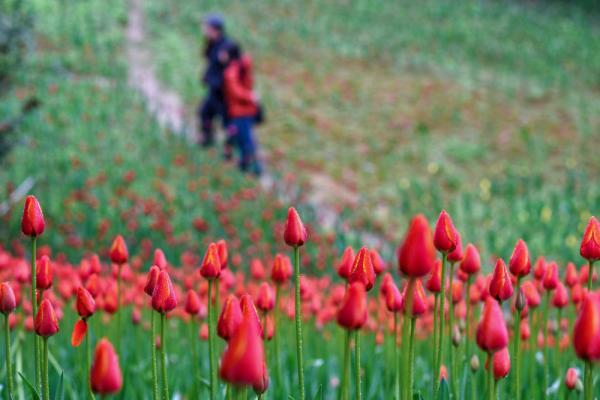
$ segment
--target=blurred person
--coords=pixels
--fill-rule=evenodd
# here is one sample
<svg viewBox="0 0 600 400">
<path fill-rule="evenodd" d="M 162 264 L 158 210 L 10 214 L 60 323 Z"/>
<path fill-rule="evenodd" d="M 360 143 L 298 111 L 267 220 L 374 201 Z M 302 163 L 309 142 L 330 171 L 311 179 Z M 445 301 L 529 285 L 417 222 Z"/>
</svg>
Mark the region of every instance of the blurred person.
<svg viewBox="0 0 600 400">
<path fill-rule="evenodd" d="M 261 113 L 258 98 L 253 89 L 253 69 L 252 60 L 249 54 L 243 53 L 239 45 L 235 43 L 228 43 L 227 50 L 222 52 L 222 59 L 228 63 L 224 73 L 224 86 L 225 102 L 229 121 L 227 145 L 237 144 L 240 155 L 239 168 L 245 172 L 250 172 L 258 176 L 262 173 L 262 167 L 257 156 L 257 143 L 254 130 L 254 126 Z"/>
<path fill-rule="evenodd" d="M 222 122 L 223 127 L 227 127 L 228 123 L 228 118 L 224 101 L 223 82 L 223 74 L 226 64 L 220 55 L 221 51 L 227 47 L 229 43 L 225 30 L 225 23 L 223 18 L 216 14 L 210 14 L 203 19 L 203 33 L 205 40 L 205 44 L 203 55 L 206 60 L 206 68 L 202 78 L 202 81 L 207 90 L 205 97 L 200 105 L 199 112 L 201 132 L 201 143 L 203 147 L 208 147 L 214 145 L 214 120 L 220 118 Z"/>
</svg>

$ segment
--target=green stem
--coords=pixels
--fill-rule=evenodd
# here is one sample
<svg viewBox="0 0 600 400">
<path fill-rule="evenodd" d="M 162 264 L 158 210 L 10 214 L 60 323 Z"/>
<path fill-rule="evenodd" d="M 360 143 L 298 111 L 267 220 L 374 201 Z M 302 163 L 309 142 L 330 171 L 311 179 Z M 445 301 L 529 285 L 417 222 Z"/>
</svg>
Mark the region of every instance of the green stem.
<svg viewBox="0 0 600 400">
<path fill-rule="evenodd" d="M 469 400 L 476 400 L 477 398 L 477 372 L 472 372 L 471 389 L 471 399 Z"/>
<path fill-rule="evenodd" d="M 14 387 L 13 384 L 13 376 L 11 360 L 10 356 L 11 350 L 10 351 L 11 346 L 10 329 L 9 314 L 5 314 L 5 349 L 6 355 L 5 353 L 6 361 L 6 377 L 8 392 L 8 398 L 11 399 L 13 398 Z"/>
<path fill-rule="evenodd" d="M 585 364 L 584 379 L 584 400 L 593 400 L 593 364 L 588 360 Z"/>
<path fill-rule="evenodd" d="M 433 369 L 432 374 L 432 397 L 436 396 L 435 395 L 436 385 L 436 378 L 435 367 L 437 363 L 438 353 L 437 342 L 438 344 L 438 320 L 439 300 L 440 296 L 439 293 L 435 293 L 434 298 L 434 307 L 433 316 L 434 320 L 433 335 L 433 340 L 434 346 L 432 366 Z"/>
<path fill-rule="evenodd" d="M 279 316 L 280 312 L 279 307 L 280 309 L 280 286 L 281 285 L 277 284 L 275 294 L 274 320 L 275 324 L 274 335 L 274 357 L 276 378 L 277 386 L 280 387 L 282 379 L 281 380 L 280 357 L 280 349 L 279 338 L 281 326 L 280 325 L 280 320 Z"/>
<path fill-rule="evenodd" d="M 444 313 L 445 307 L 445 267 L 447 255 L 444 253 L 442 253 L 441 280 L 441 293 L 440 302 L 439 317 L 438 350 L 438 355 L 435 367 L 434 375 L 434 379 L 436 383 L 436 393 L 439 389 L 439 373 L 444 357 L 444 329 L 445 317 Z"/>
<path fill-rule="evenodd" d="M 394 312 L 393 342 L 395 371 L 394 377 L 396 398 L 398 400 L 400 400 L 400 369 L 398 355 L 398 348 L 397 344 L 398 332 L 398 312 Z"/>
<path fill-rule="evenodd" d="M 515 357 L 515 377 L 514 394 L 516 400 L 520 400 L 521 389 L 520 380 L 520 333 L 521 311 L 516 309 L 515 323 L 513 331 L 514 337 L 514 344 L 513 353 Z M 519 295 L 521 282 L 521 278 L 519 276 L 517 279 L 516 292 L 515 300 Z"/>
<path fill-rule="evenodd" d="M 300 390 L 300 400 L 305 400 L 304 376 L 303 363 L 303 348 L 302 327 L 300 293 L 300 283 L 299 248 L 297 245 L 294 249 L 294 261 L 295 283 L 295 314 L 296 336 L 297 364 L 298 379 Z"/>
<path fill-rule="evenodd" d="M 121 350 L 121 313 L 122 315 L 121 308 L 121 272 L 122 264 L 118 264 L 117 288 L 117 325 L 116 340 L 118 353 L 122 359 L 123 356 Z"/>
<path fill-rule="evenodd" d="M 161 313 L 160 327 L 161 347 L 161 355 L 162 361 L 161 365 L 162 373 L 163 398 L 163 400 L 169 400 L 169 395 L 167 373 L 167 364 L 166 345 L 165 326 L 166 314 Z"/>
<path fill-rule="evenodd" d="M 31 245 L 31 301 L 32 305 L 33 319 L 35 319 L 37 315 L 38 305 L 36 293 L 37 293 L 36 262 L 36 250 L 37 238 L 33 235 Z M 39 340 L 38 336 L 34 334 L 34 357 L 35 379 L 35 387 L 39 389 L 41 382 L 41 376 L 40 353 Z"/>
<path fill-rule="evenodd" d="M 208 312 L 209 334 L 209 355 L 210 377 L 210 396 L 211 400 L 216 400 L 217 396 L 217 374 L 215 362 L 214 347 L 214 319 L 213 314 L 214 312 L 212 299 L 213 285 L 213 280 L 211 279 L 208 284 Z"/>
<path fill-rule="evenodd" d="M 43 353 L 42 376 L 42 384 L 43 400 L 50 400 L 49 380 L 48 377 L 48 338 L 44 337 L 42 342 L 43 346 L 42 353 Z"/>
<path fill-rule="evenodd" d="M 158 400 L 159 396 L 158 381 L 157 362 L 156 349 L 156 332 L 155 313 L 152 308 L 150 311 L 151 315 L 151 336 L 150 340 L 151 346 L 152 370 L 153 392 L 152 391 L 153 396 L 153 400 Z M 162 336 L 161 341 L 162 343 Z"/>
<path fill-rule="evenodd" d="M 488 352 L 488 363 L 487 361 L 488 366 L 487 371 L 488 383 L 487 387 L 488 391 L 488 399 L 490 400 L 494 400 L 494 390 L 493 385 L 494 387 L 493 366 L 493 354 L 492 352 Z"/>
<path fill-rule="evenodd" d="M 91 333 L 88 331 L 85 336 L 85 341 L 84 345 L 85 349 L 85 363 L 86 389 L 88 394 L 88 398 L 91 400 L 93 399 L 93 394 L 91 389 L 90 374 L 90 353 L 91 351 L 90 346 L 90 342 L 89 337 Z"/>
<path fill-rule="evenodd" d="M 588 292 L 591 292 L 592 290 L 593 282 L 594 262 L 590 261 L 588 261 L 588 267 L 589 265 L 588 272 L 589 270 L 587 286 Z"/>
<path fill-rule="evenodd" d="M 543 351 L 544 357 L 544 364 L 543 393 L 547 393 L 546 392 L 548 388 L 549 376 L 549 356 L 548 352 L 549 346 L 548 347 L 549 336 L 548 321 L 548 317 L 550 302 L 550 291 L 546 289 L 545 295 L 545 299 L 543 319 L 543 325 L 542 327 L 544 335 L 544 341 L 543 343 L 544 347 Z"/>
<path fill-rule="evenodd" d="M 193 377 L 192 382 L 192 394 L 191 398 L 197 398 L 197 382 L 199 378 L 198 367 L 198 357 L 197 352 L 195 330 L 195 325 L 193 317 L 189 325 L 189 329 L 190 345 L 192 352 Z"/>
<path fill-rule="evenodd" d="M 414 277 L 409 279 L 405 297 L 405 301 L 403 325 L 403 332 L 402 345 L 410 344 L 410 337 L 409 339 L 413 304 Z M 410 385 L 410 347 L 408 352 L 404 352 L 403 359 L 403 371 L 407 371 L 408 373 L 403 374 L 403 394 L 402 399 L 408 400 L 413 388 Z"/>
<path fill-rule="evenodd" d="M 341 400 L 349 400 L 349 392 L 350 370 L 350 339 L 351 331 L 347 330 L 345 334 L 344 359 L 343 371 L 341 389 Z"/>
<path fill-rule="evenodd" d="M 416 317 L 412 316 L 410 319 L 409 347 L 409 356 L 408 373 L 407 400 L 412 399 L 413 388 L 414 374 L 414 337 L 416 321 Z"/>
<path fill-rule="evenodd" d="M 454 302 L 452 298 L 452 286 L 454 275 L 454 267 L 455 263 L 451 261 L 450 266 L 450 273 L 449 280 L 450 284 L 449 305 L 449 333 L 450 339 L 448 343 L 450 374 L 449 380 L 451 393 L 452 393 L 454 398 L 457 398 L 457 392 L 455 364 L 454 344 L 452 339 L 454 332 Z"/>
<path fill-rule="evenodd" d="M 360 338 L 360 331 L 358 328 L 355 333 L 355 370 L 356 400 L 362 400 L 361 379 L 361 361 Z"/>
</svg>

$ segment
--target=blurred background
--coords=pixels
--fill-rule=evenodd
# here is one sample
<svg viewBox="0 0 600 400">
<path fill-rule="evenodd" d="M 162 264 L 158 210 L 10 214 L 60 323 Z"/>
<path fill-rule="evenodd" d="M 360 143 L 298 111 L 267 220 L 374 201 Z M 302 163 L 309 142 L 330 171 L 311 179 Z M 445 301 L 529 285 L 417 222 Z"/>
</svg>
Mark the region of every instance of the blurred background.
<svg viewBox="0 0 600 400">
<path fill-rule="evenodd" d="M 450 212 L 465 242 L 475 242 L 485 256 L 509 257 L 518 237 L 526 240 L 534 257 L 543 254 L 558 261 L 578 260 L 578 244 L 589 215 L 600 215 L 600 8 L 597 1 L 424 0 L 420 1 L 378 2 L 359 0 L 266 1 L 117 0 L 4 0 L 0 6 L 0 244 L 21 253 L 19 223 L 23 195 L 33 192 L 43 205 L 49 226 L 42 241 L 72 261 L 91 251 L 104 252 L 114 235 L 122 232 L 140 263 L 148 259 L 154 247 L 162 247 L 171 259 L 201 255 L 209 241 L 226 237 L 242 265 L 251 257 L 269 258 L 281 245 L 281 227 L 288 205 L 296 205 L 311 227 L 313 244 L 305 261 L 307 268 L 324 271 L 347 244 L 377 246 L 389 262 L 411 216 L 423 212 L 433 224 L 442 207 Z M 197 108 L 205 92 L 200 80 L 204 66 L 201 21 L 208 12 L 217 12 L 224 17 L 227 31 L 254 58 L 257 88 L 268 118 L 256 131 L 266 172 L 260 180 L 246 175 L 222 159 L 220 149 L 202 150 L 193 139 L 197 130 Z"/>
</svg>

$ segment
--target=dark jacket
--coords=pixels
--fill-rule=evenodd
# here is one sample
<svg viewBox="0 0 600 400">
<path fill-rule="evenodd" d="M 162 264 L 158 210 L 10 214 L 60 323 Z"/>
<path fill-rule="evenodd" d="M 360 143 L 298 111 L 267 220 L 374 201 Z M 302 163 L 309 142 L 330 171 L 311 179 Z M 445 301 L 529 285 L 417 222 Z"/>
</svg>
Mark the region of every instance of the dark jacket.
<svg viewBox="0 0 600 400">
<path fill-rule="evenodd" d="M 228 45 L 228 41 L 226 37 L 223 37 L 218 40 L 213 42 L 209 42 L 205 48 L 204 55 L 207 63 L 205 72 L 203 76 L 203 82 L 212 93 L 222 93 L 223 87 L 223 73 L 226 65 L 223 65 L 219 59 L 219 52 Z"/>
</svg>

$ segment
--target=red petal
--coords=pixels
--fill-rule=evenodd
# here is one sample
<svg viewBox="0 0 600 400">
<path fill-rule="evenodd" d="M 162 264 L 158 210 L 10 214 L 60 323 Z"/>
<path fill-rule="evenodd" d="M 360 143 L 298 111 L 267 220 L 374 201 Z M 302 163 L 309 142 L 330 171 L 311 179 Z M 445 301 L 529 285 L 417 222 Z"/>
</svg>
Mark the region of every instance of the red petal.
<svg viewBox="0 0 600 400">
<path fill-rule="evenodd" d="M 80 345 L 84 338 L 87 332 L 88 327 L 86 321 L 81 319 L 76 322 L 72 333 L 71 342 L 73 347 L 77 347 Z"/>
</svg>

